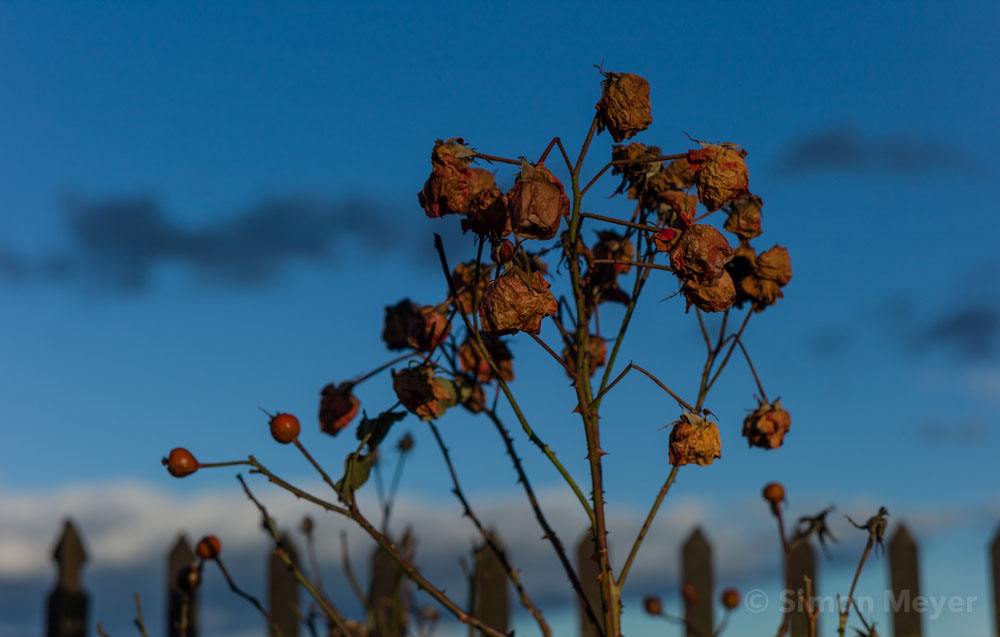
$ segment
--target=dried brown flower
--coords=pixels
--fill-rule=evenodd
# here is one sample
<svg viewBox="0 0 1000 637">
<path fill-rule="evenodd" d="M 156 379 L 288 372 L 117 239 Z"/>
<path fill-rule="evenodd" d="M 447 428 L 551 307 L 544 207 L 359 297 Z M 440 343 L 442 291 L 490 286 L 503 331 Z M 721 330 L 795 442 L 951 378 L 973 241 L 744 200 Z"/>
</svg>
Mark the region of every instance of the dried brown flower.
<svg viewBox="0 0 1000 637">
<path fill-rule="evenodd" d="M 787 249 L 777 245 L 756 256 L 752 247 L 743 243 L 737 250 L 728 268 L 736 285 L 738 306 L 747 301 L 752 301 L 757 312 L 775 303 L 777 299 L 783 297 L 781 289 L 791 278 L 791 267 Z"/>
<path fill-rule="evenodd" d="M 410 347 L 408 339 L 410 322 L 412 317 L 418 310 L 419 306 L 408 299 L 404 299 L 393 306 L 386 306 L 382 338 L 389 350 L 400 350 Z"/>
<path fill-rule="evenodd" d="M 774 281 L 783 287 L 791 280 L 792 274 L 790 259 L 789 254 L 787 249 L 779 245 L 775 245 L 757 256 L 755 274 L 760 278 Z"/>
<path fill-rule="evenodd" d="M 465 314 L 469 314 L 474 310 L 473 297 L 474 292 L 477 301 L 483 298 L 484 293 L 488 285 L 494 268 L 492 264 L 479 263 L 477 267 L 477 261 L 474 260 L 457 264 L 453 276 L 453 281 L 458 296 L 455 305 L 458 310 Z M 476 280 L 478 270 L 478 283 Z"/>
<path fill-rule="evenodd" d="M 789 412 L 782 407 L 780 400 L 776 400 L 772 403 L 761 402 L 759 406 L 744 419 L 742 435 L 747 438 L 750 447 L 758 447 L 766 449 L 775 449 L 781 447 L 785 436 L 791 427 L 791 418 Z"/>
<path fill-rule="evenodd" d="M 602 96 L 595 106 L 598 113 L 598 134 L 606 128 L 616 143 L 632 137 L 639 132 L 649 127 L 652 122 L 648 81 L 639 76 L 629 73 L 604 73 L 604 79 L 602 83 Z"/>
<path fill-rule="evenodd" d="M 688 279 L 683 286 L 683 291 L 689 305 L 694 305 L 705 312 L 717 312 L 726 310 L 735 302 L 737 295 L 733 280 L 728 272 L 723 271 L 721 275 L 711 283 L 701 284 L 695 279 Z"/>
<path fill-rule="evenodd" d="M 695 173 L 695 182 L 697 186 L 699 200 L 710 212 L 719 209 L 729 201 L 747 192 L 749 176 L 745 161 L 746 151 L 734 144 L 717 145 L 700 142 L 703 148 L 688 151 L 688 160 Z"/>
<path fill-rule="evenodd" d="M 568 216 L 570 212 L 570 204 L 562 183 L 542 164 L 534 165 L 522 160 L 522 167 L 515 180 L 515 184 L 507 196 L 510 221 L 514 232 L 518 237 L 536 239 L 551 239 L 556 235 L 563 216 Z"/>
<path fill-rule="evenodd" d="M 732 259 L 734 252 L 726 239 L 715 227 L 704 224 L 695 224 L 685 229 L 670 251 L 670 266 L 677 274 L 686 280 L 694 279 L 698 284 L 711 284 L 723 274 L 726 264 Z"/>
<path fill-rule="evenodd" d="M 457 401 L 455 385 L 451 380 L 437 377 L 432 364 L 425 363 L 415 366 L 406 368 L 393 373 L 393 387 L 399 401 L 410 411 L 425 421 L 438 418 Z"/>
<path fill-rule="evenodd" d="M 761 219 L 762 199 L 756 195 L 748 193 L 730 202 L 727 208 L 728 217 L 723 226 L 725 230 L 735 234 L 742 240 L 747 241 L 762 234 Z"/>
<path fill-rule="evenodd" d="M 449 214 L 468 214 L 473 199 L 479 192 L 492 189 L 498 192 L 493 174 L 484 169 L 470 167 L 475 151 L 464 145 L 462 138 L 453 138 L 446 141 L 437 140 L 431 156 L 432 162 L 432 171 L 423 188 L 418 194 L 418 200 L 428 217 L 434 218 Z"/>
<path fill-rule="evenodd" d="M 623 162 L 612 165 L 612 175 L 622 175 L 622 181 L 616 190 L 616 195 L 627 191 L 629 199 L 637 199 L 645 187 L 647 180 L 661 170 L 663 161 L 649 161 L 662 155 L 661 149 L 656 146 L 650 146 L 637 142 L 612 146 L 612 161 Z"/>
<path fill-rule="evenodd" d="M 495 377 L 487 361 L 481 357 L 478 349 L 473 338 L 467 337 L 458 350 L 458 361 L 463 372 L 473 374 L 480 382 L 489 382 Z M 513 365 L 513 357 L 508 347 L 500 338 L 483 335 L 483 341 L 489 355 L 498 369 L 503 380 L 509 382 L 514 380 Z"/>
<path fill-rule="evenodd" d="M 467 215 L 462 219 L 461 224 L 463 231 L 470 230 L 474 233 L 491 240 L 495 240 L 509 235 L 512 231 L 509 213 L 507 196 L 499 190 L 495 183 L 477 191 L 470 200 Z"/>
<path fill-rule="evenodd" d="M 669 460 L 672 465 L 681 466 L 687 464 L 710 465 L 717 458 L 721 458 L 721 442 L 718 425 L 696 414 L 686 411 L 673 425 L 669 440 Z"/>
<path fill-rule="evenodd" d="M 614 231 L 598 231 L 597 236 L 598 240 L 591 252 L 594 259 L 606 259 L 629 262 L 634 261 L 635 257 L 635 249 L 631 240 Z M 616 275 L 628 273 L 631 269 L 630 265 L 619 263 L 614 264 L 595 264 L 599 266 L 609 267 Z"/>
<path fill-rule="evenodd" d="M 592 377 L 598 368 L 605 364 L 607 355 L 607 345 L 603 338 L 595 334 L 589 334 L 585 343 L 587 351 L 588 377 Z M 568 345 L 563 348 L 561 355 L 563 360 L 570 368 L 575 369 L 576 357 L 576 348 Z M 567 369 L 567 376 L 571 377 Z"/>
<path fill-rule="evenodd" d="M 687 158 L 682 157 L 674 160 L 668 164 L 663 170 L 665 182 L 674 190 L 686 190 L 695 184 L 695 174 Z"/>
<path fill-rule="evenodd" d="M 332 383 L 325 386 L 321 391 L 321 399 L 319 411 L 319 420 L 321 431 L 334 436 L 347 427 L 357 414 L 361 403 L 352 393 L 354 383 L 344 382 L 337 385 Z"/>
<path fill-rule="evenodd" d="M 420 308 L 411 315 L 409 324 L 407 341 L 410 346 L 420 351 L 430 351 L 437 347 L 450 333 L 451 323 L 448 318 L 448 307 L 446 303 L 438 306 L 427 305 Z"/>
<path fill-rule="evenodd" d="M 513 267 L 496 279 L 487 287 L 479 310 L 483 332 L 492 335 L 510 334 L 520 331 L 536 334 L 540 332 L 542 319 L 557 313 L 558 305 L 554 296 L 549 290 L 550 283 L 537 271 L 529 273 L 518 267 Z"/>
<path fill-rule="evenodd" d="M 506 264 L 514 257 L 515 249 L 514 243 L 507 239 L 496 241 L 492 243 L 491 250 L 491 258 L 494 263 L 500 265 Z"/>
</svg>

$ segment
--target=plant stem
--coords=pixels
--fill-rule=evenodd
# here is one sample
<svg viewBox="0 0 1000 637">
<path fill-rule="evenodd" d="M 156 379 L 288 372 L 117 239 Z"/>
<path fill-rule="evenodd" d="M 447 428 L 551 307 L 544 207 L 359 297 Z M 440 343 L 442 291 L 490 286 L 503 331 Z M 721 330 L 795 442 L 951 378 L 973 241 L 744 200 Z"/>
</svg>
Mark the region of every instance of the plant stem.
<svg viewBox="0 0 1000 637">
<path fill-rule="evenodd" d="M 623 586 L 629 572 L 632 564 L 661 504 L 668 492 L 675 479 L 679 469 L 679 466 L 674 466 L 669 474 L 667 479 L 661 487 L 655 500 L 634 542 L 630 552 L 616 582 L 619 589 Z"/>
</svg>

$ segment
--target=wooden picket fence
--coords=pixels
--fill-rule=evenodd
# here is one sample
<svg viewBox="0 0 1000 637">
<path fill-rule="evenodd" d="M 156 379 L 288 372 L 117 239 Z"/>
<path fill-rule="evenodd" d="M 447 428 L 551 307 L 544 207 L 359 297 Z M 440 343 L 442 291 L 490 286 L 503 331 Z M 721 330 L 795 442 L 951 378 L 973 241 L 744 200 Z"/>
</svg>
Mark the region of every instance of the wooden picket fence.
<svg viewBox="0 0 1000 637">
<path fill-rule="evenodd" d="M 56 585 L 48 600 L 47 637 L 84 637 L 89 634 L 88 597 L 81 583 L 81 572 L 86 556 L 79 533 L 71 521 L 66 521 L 54 553 L 58 573 Z M 695 528 L 680 549 L 679 585 L 694 591 L 685 597 L 683 618 L 687 637 L 711 636 L 716 628 L 716 600 L 711 545 L 703 531 Z M 509 630 L 511 609 L 510 588 L 502 563 L 491 549 L 484 544 L 474 549 L 468 609 L 488 625 L 504 632 Z M 379 637 L 401 637 L 406 634 L 407 612 L 405 599 L 401 594 L 402 573 L 387 554 L 377 549 L 373 554 L 369 599 L 373 609 Z M 269 553 L 267 606 L 275 622 L 285 637 L 298 637 L 300 630 L 299 585 L 289 570 L 273 553 Z M 894 600 L 906 595 L 912 600 L 921 594 L 917 545 L 904 524 L 897 524 L 888 542 L 888 563 L 890 587 Z M 173 575 L 194 560 L 194 551 L 182 534 L 167 554 L 167 600 L 166 635 L 179 635 L 178 624 L 183 598 Z M 577 568 L 591 605 L 599 609 L 601 605 L 596 561 L 592 559 L 593 543 L 589 533 L 585 533 L 576 547 Z M 800 587 L 806 576 L 814 583 L 813 594 L 819 595 L 816 573 L 816 554 L 812 544 L 805 542 L 794 547 L 790 567 L 793 587 Z M 892 609 L 892 636 L 897 637 L 922 637 L 924 629 L 921 613 L 909 604 Z M 1000 532 L 999 528 L 990 545 L 989 554 L 995 636 L 1000 637 Z M 808 621 L 803 612 L 794 612 L 791 618 L 790 637 L 807 637 Z M 190 599 L 188 637 L 197 637 L 197 599 Z M 581 637 L 595 637 L 580 605 Z M 286 537 L 281 541 L 294 563 L 298 561 L 292 541 Z M 498 537 L 492 539 L 502 547 Z"/>
</svg>

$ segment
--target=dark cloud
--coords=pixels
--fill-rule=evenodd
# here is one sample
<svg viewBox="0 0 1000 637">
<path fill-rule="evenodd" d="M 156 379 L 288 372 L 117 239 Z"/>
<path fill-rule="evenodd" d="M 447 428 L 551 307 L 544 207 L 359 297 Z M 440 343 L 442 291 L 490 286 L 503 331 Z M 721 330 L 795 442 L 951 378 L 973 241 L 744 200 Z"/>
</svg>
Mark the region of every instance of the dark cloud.
<svg viewBox="0 0 1000 637">
<path fill-rule="evenodd" d="M 865 171 L 891 172 L 904 175 L 917 175 L 935 172 L 961 173 L 979 177 L 978 169 L 967 153 L 949 144 L 933 140 L 914 138 L 902 135 L 892 135 L 881 137 L 860 135 L 850 127 L 837 127 L 820 131 L 797 140 L 788 147 L 778 164 L 780 170 L 787 174 L 837 171 L 858 173 Z"/>
<path fill-rule="evenodd" d="M 929 322 L 914 332 L 909 340 L 909 348 L 915 352 L 924 352 L 928 350 L 941 350 L 963 360 L 975 360 L 989 357 L 997 353 L 998 337 L 1000 333 L 1000 311 L 995 307 L 984 305 L 972 305 L 958 308 Z"/>
<path fill-rule="evenodd" d="M 850 347 L 852 343 L 851 334 L 849 330 L 841 328 L 824 328 L 816 331 L 808 336 L 806 344 L 810 352 L 816 356 L 826 358 L 841 354 L 847 351 Z"/>
<path fill-rule="evenodd" d="M 0 278 L 10 281 L 41 283 L 72 279 L 121 292 L 137 292 L 147 289 L 158 266 L 176 263 L 187 267 L 199 281 L 246 287 L 260 286 L 276 279 L 289 264 L 344 265 L 346 255 L 355 260 L 402 258 L 426 266 L 438 263 L 431 242 L 433 231 L 446 235 L 446 245 L 472 244 L 470 238 L 460 242 L 459 224 L 452 218 L 429 223 L 415 204 L 394 206 L 359 197 L 332 202 L 303 197 L 268 198 L 234 214 L 212 216 L 215 221 L 197 226 L 179 225 L 151 196 L 68 203 L 65 219 L 71 243 L 66 249 L 33 260 L 0 249 Z M 456 250 L 453 259 L 466 256 L 467 250 Z"/>
</svg>

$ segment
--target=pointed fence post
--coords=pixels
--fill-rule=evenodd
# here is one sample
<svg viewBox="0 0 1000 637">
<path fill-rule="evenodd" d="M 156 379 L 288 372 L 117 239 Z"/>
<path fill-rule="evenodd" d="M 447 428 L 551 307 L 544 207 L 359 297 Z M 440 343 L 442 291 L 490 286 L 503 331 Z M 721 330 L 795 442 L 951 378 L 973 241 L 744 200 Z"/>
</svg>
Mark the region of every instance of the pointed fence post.
<svg viewBox="0 0 1000 637">
<path fill-rule="evenodd" d="M 917 546 L 905 525 L 900 522 L 889 543 L 889 562 L 891 589 L 890 609 L 892 613 L 893 633 L 895 637 L 922 637 L 921 614 L 913 603 L 920 595 Z"/>
<path fill-rule="evenodd" d="M 82 637 L 86 636 L 88 601 L 88 596 L 83 590 L 81 582 L 81 570 L 87 556 L 78 532 L 72 521 L 66 520 L 60 537 L 53 552 L 58 571 L 58 582 L 48 599 L 47 620 L 47 637 Z"/>
<path fill-rule="evenodd" d="M 586 598 L 600 619 L 602 606 L 600 582 L 599 583 L 600 567 L 595 557 L 595 546 L 592 532 L 589 527 L 577 544 L 577 570 Z M 582 601 L 577 598 L 581 628 L 581 637 L 596 637 L 598 633 L 590 621 Z"/>
<path fill-rule="evenodd" d="M 711 556 L 711 547 L 700 528 L 695 528 L 683 545 L 681 558 L 682 564 L 681 583 L 685 606 L 686 637 L 701 637 L 713 635 L 713 582 Z"/>
<path fill-rule="evenodd" d="M 375 624 L 375 633 L 381 637 L 402 637 L 407 633 L 408 617 L 408 601 L 404 591 L 405 583 L 403 573 L 390 554 L 379 545 L 372 555 L 372 572 L 370 585 L 369 602 L 372 608 Z M 415 539 L 408 529 L 397 549 L 406 557 L 412 557 L 415 546 Z"/>
<path fill-rule="evenodd" d="M 485 542 L 474 550 L 474 568 L 470 585 L 470 609 L 472 614 L 487 625 L 506 634 L 509 629 L 509 593 L 506 572 L 501 561 L 488 543 Z M 491 533 L 491 540 L 503 551 L 503 547 L 495 533 Z"/>
<path fill-rule="evenodd" d="M 268 563 L 268 602 L 269 612 L 275 624 L 279 629 L 284 637 L 295 637 L 299 636 L 300 595 L 299 584 L 292 571 L 275 553 L 275 549 L 270 549 Z M 284 532 L 280 539 L 280 545 L 294 565 L 299 565 L 298 554 L 288 534 Z M 275 635 L 274 631 L 268 626 L 268 634 Z"/>
<path fill-rule="evenodd" d="M 818 597 L 815 552 L 810 542 L 801 540 L 791 551 L 790 561 L 791 583 L 794 591 L 801 591 L 802 597 L 806 595 L 805 576 L 812 580 L 812 598 Z M 809 637 L 809 619 L 805 609 L 805 604 L 796 595 L 795 606 L 790 618 L 791 637 Z M 817 633 L 820 628 L 817 624 Z"/>
<path fill-rule="evenodd" d="M 185 535 L 181 533 L 168 555 L 167 562 L 167 629 L 166 634 L 172 637 L 197 637 L 197 589 L 188 593 L 183 590 L 179 584 L 178 577 L 182 569 L 195 563 L 195 555 Z"/>
<path fill-rule="evenodd" d="M 994 628 L 994 634 L 1000 637 L 1000 528 L 999 526 L 991 544 L 991 566 L 990 570 L 991 574 L 993 594 Z"/>
</svg>

